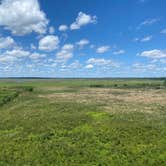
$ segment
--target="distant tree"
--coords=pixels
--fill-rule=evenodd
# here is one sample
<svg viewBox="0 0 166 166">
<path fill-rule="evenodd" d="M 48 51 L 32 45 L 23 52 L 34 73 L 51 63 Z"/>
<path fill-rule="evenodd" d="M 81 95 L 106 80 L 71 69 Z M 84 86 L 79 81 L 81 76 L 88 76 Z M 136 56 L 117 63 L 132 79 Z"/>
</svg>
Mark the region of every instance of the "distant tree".
<svg viewBox="0 0 166 166">
<path fill-rule="evenodd" d="M 166 79 L 163 83 L 163 87 L 164 85 L 166 88 Z"/>
</svg>

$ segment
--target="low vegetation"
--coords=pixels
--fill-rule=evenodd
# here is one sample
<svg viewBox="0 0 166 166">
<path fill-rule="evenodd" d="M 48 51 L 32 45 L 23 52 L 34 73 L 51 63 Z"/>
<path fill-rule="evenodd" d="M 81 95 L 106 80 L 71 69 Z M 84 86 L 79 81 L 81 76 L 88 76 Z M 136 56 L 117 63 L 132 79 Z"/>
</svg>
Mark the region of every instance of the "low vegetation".
<svg viewBox="0 0 166 166">
<path fill-rule="evenodd" d="M 0 106 L 0 165 L 4 166 L 9 165 L 35 165 L 48 166 L 52 165 L 65 166 L 90 166 L 125 165 L 138 166 L 142 165 L 151 166 L 156 165 L 165 166 L 166 164 L 166 90 L 164 80 L 147 79 L 143 80 L 138 79 L 120 80 L 78 80 L 1 80 L 0 85 L 0 102 L 4 101 Z M 12 98 L 9 100 L 6 98 Z"/>
</svg>

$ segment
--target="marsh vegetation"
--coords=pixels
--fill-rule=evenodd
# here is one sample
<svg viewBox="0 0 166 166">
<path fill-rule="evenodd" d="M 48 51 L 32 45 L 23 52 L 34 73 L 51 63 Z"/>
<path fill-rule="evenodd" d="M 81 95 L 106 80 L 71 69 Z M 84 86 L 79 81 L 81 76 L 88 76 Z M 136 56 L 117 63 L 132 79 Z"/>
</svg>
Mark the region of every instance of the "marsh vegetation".
<svg viewBox="0 0 166 166">
<path fill-rule="evenodd" d="M 20 82 L 16 80 L 0 80 L 0 165 L 39 165 L 46 166 L 54 165 L 63 166 L 94 165 L 98 166 L 115 165 L 166 165 L 166 89 L 164 80 L 156 79 L 124 79 L 115 80 L 79 79 L 70 79 L 62 80 L 24 80 Z"/>
</svg>

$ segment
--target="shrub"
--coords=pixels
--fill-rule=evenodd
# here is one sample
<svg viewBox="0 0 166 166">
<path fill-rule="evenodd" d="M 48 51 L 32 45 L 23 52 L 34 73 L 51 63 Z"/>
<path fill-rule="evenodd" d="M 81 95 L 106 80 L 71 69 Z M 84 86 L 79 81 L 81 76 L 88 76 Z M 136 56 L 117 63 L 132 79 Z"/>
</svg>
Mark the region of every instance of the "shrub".
<svg viewBox="0 0 166 166">
<path fill-rule="evenodd" d="M 90 87 L 94 87 L 99 88 L 104 87 L 104 85 L 100 84 L 92 84 L 94 85 L 90 85 Z"/>
</svg>

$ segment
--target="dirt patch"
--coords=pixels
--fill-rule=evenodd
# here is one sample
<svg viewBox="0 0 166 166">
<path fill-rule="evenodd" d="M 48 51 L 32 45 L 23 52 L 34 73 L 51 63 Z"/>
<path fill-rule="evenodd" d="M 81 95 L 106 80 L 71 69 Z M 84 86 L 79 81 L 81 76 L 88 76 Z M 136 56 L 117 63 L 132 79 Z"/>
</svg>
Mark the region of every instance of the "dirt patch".
<svg viewBox="0 0 166 166">
<path fill-rule="evenodd" d="M 122 103 L 126 103 L 126 105 L 134 104 L 138 105 L 145 104 L 158 104 L 166 106 L 166 91 L 158 90 L 151 90 L 125 89 L 121 89 L 103 88 L 84 88 L 78 91 L 74 92 L 67 91 L 69 92 L 63 92 L 64 89 L 61 89 L 63 93 L 59 93 L 53 92 L 45 94 L 40 94 L 39 97 L 46 98 L 50 100 L 50 102 L 59 101 L 64 101 L 84 103 L 93 103 L 104 106 L 105 108 L 109 108 L 110 109 L 112 105 L 118 105 Z M 148 111 L 148 107 L 146 110 Z M 136 111 L 138 110 L 134 110 L 132 111 Z M 127 109 L 129 108 L 124 108 Z"/>
</svg>

